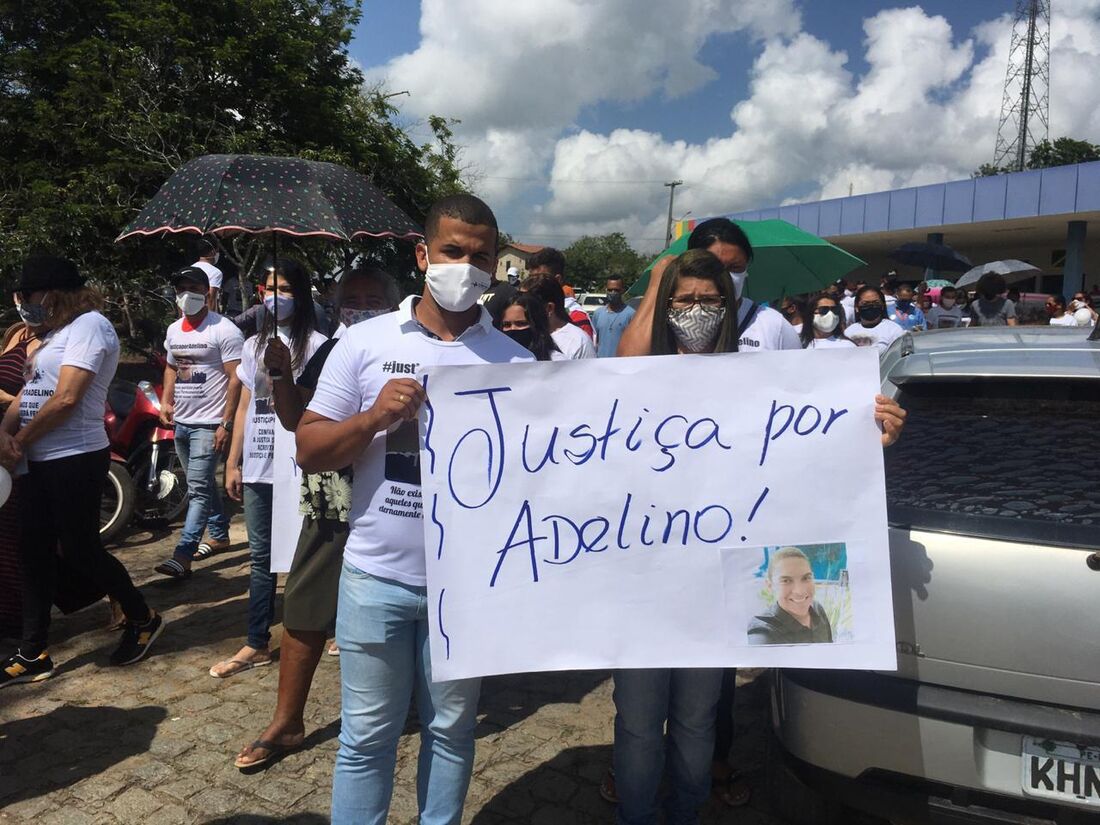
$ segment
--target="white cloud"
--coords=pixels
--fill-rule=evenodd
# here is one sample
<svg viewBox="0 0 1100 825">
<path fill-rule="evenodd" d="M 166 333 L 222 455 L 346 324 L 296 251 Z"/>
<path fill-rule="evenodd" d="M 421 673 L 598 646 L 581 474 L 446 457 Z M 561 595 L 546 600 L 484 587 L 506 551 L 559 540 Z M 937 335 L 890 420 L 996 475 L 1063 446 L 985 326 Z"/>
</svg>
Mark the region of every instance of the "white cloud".
<svg viewBox="0 0 1100 825">
<path fill-rule="evenodd" d="M 443 113 L 463 120 L 457 134 L 468 147 L 466 158 L 485 174 L 477 188 L 497 202 L 531 189 L 529 180 L 550 176 L 546 200 L 534 209 L 531 235 L 570 235 L 618 230 L 652 248 L 663 238 L 668 191 L 660 182 L 680 177 L 675 211 L 698 216 L 815 197 L 829 197 L 939 181 L 966 175 L 992 158 L 1012 25 L 1008 14 L 982 24 L 970 32 L 955 32 L 945 17 L 929 15 L 918 7 L 885 9 L 864 21 L 864 72 L 854 76 L 848 55 L 802 29 L 794 0 L 652 0 L 642 15 L 633 0 L 423 0 L 420 48 L 368 73 L 369 78 L 388 76 L 395 87 L 413 90 L 406 109 L 417 115 Z M 620 128 L 601 135 L 574 126 L 584 108 L 603 102 L 629 103 L 655 95 L 676 96 L 696 90 L 714 77 L 698 56 L 708 36 L 743 31 L 758 47 L 745 100 L 722 100 L 718 83 L 713 104 L 730 112 L 730 130 L 701 143 L 673 142 L 654 132 Z M 1061 0 L 1055 5 L 1051 37 L 1051 135 L 1100 139 L 1100 87 L 1090 80 L 1100 75 L 1100 0 Z"/>
<path fill-rule="evenodd" d="M 554 139 L 572 124 L 585 107 L 607 101 L 631 103 L 658 93 L 672 98 L 693 91 L 716 77 L 714 71 L 698 61 L 697 55 L 708 37 L 742 31 L 757 39 L 796 34 L 801 22 L 793 0 L 649 0 L 643 5 L 634 0 L 422 0 L 419 48 L 365 72 L 368 83 L 383 80 L 396 88 L 411 90 L 410 97 L 402 101 L 402 110 L 419 118 L 438 113 L 460 120 L 455 133 L 468 150 L 463 158 L 482 174 L 478 188 L 494 199 L 517 189 L 516 182 L 497 180 L 502 177 L 542 177 L 554 148 Z"/>
</svg>

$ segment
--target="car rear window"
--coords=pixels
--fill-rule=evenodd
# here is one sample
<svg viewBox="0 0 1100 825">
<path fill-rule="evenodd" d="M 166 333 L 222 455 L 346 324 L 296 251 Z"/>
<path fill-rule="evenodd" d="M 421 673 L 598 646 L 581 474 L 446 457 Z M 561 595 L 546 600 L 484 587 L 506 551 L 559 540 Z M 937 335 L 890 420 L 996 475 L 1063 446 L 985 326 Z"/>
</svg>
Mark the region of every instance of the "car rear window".
<svg viewBox="0 0 1100 825">
<path fill-rule="evenodd" d="M 1100 454 L 1097 450 L 1097 436 L 1100 425 L 1100 381 L 971 379 L 959 381 L 905 383 L 898 399 L 910 414 L 901 440 L 885 452 L 889 520 L 894 526 L 1072 546 L 1100 545 Z"/>
</svg>

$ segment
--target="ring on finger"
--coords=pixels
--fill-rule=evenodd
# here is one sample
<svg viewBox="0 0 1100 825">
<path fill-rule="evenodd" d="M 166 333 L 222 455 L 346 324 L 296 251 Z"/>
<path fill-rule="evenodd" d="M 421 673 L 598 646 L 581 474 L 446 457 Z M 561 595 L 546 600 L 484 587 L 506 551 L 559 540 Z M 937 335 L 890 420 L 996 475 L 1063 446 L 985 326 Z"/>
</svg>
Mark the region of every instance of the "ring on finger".
<svg viewBox="0 0 1100 825">
<path fill-rule="evenodd" d="M 398 399 L 400 403 L 404 404 L 409 399 L 403 394 L 399 394 Z"/>
</svg>

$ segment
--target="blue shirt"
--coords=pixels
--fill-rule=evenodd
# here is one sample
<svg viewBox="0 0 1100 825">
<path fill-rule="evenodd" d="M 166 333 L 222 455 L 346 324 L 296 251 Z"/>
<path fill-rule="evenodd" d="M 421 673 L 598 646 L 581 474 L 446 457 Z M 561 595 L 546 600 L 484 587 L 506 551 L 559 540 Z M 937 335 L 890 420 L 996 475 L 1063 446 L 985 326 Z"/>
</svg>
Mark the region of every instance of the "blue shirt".
<svg viewBox="0 0 1100 825">
<path fill-rule="evenodd" d="M 597 336 L 597 357 L 614 357 L 622 334 L 635 314 L 634 308 L 625 305 L 621 311 L 615 312 L 605 306 L 598 309 L 592 314 L 592 324 Z"/>
<path fill-rule="evenodd" d="M 923 311 L 913 303 L 908 311 L 904 311 L 896 305 L 889 313 L 889 319 L 893 321 L 907 331 L 915 329 L 927 330 L 927 323 Z"/>
</svg>

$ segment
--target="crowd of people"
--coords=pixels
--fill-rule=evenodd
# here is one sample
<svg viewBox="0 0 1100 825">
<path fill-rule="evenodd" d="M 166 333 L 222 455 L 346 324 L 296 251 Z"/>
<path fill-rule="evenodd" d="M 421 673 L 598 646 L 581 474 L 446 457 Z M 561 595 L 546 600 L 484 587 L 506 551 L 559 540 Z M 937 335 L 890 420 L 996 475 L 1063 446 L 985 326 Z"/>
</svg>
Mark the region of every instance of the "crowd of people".
<svg viewBox="0 0 1100 825">
<path fill-rule="evenodd" d="M 962 326 L 1016 325 L 1018 314 L 1001 275 L 983 276 L 973 296 L 955 287 L 840 281 L 814 295 L 785 297 L 772 306 L 744 295 L 754 249 L 740 226 L 721 218 L 697 225 L 684 254 L 657 262 L 641 300 L 628 303 L 623 279 L 607 278 L 607 304 L 588 317 L 567 289 L 565 257 L 546 248 L 527 261 L 527 277 L 494 282 L 499 233 L 495 216 L 484 201 L 458 194 L 433 204 L 415 257 L 426 282 L 422 293 L 403 298 L 392 275 L 364 263 L 342 275 L 330 316 L 313 301 L 310 273 L 295 259 L 272 261 L 263 271 L 260 303 L 231 319 L 218 313 L 221 276 L 213 246 L 170 278 L 180 315 L 167 329 L 161 421 L 175 428 L 176 449 L 186 469 L 190 505 L 173 553 L 155 568 L 160 575 L 201 586 L 198 562 L 229 548 L 229 525 L 216 473 L 224 458 L 224 493 L 243 505 L 251 571 L 240 648 L 210 666 L 209 676 L 225 680 L 271 664 L 277 576 L 271 571 L 273 457 L 276 427 L 295 433 L 303 525 L 284 590 L 278 688 L 271 719 L 233 758 L 238 769 L 256 770 L 304 744 L 304 711 L 315 669 L 326 650 L 341 658 L 341 729 L 333 782 L 332 819 L 337 823 L 386 821 L 398 742 L 414 698 L 422 728 L 417 801 L 423 823 L 458 823 L 471 774 L 480 679 L 433 682 L 421 512 L 387 505 L 387 440 L 418 445 L 417 419 L 426 394 L 417 377 L 426 366 L 875 346 L 883 351 L 905 333 Z M 51 604 L 82 606 L 109 595 L 124 614 L 122 639 L 109 660 L 120 667 L 141 661 L 166 626 L 99 538 L 99 503 L 109 457 L 102 413 L 121 347 L 96 291 L 88 287 L 73 264 L 60 258 L 28 258 L 15 292 L 21 322 L 6 333 L 0 353 L 0 463 L 18 478 L 0 517 L 0 631 L 21 641 L 0 672 L 0 686 L 48 679 L 55 670 L 48 649 Z M 639 669 L 614 673 L 613 761 L 600 788 L 622 823 L 692 822 L 714 788 L 732 806 L 746 803 L 751 789 L 730 766 L 735 672 L 721 669 Z M 1095 325 L 1090 296 L 1078 292 L 1069 303 L 1054 295 L 1045 304 L 1052 325 Z M 873 402 L 884 448 L 895 443 L 906 415 L 894 401 L 878 395 Z"/>
</svg>

